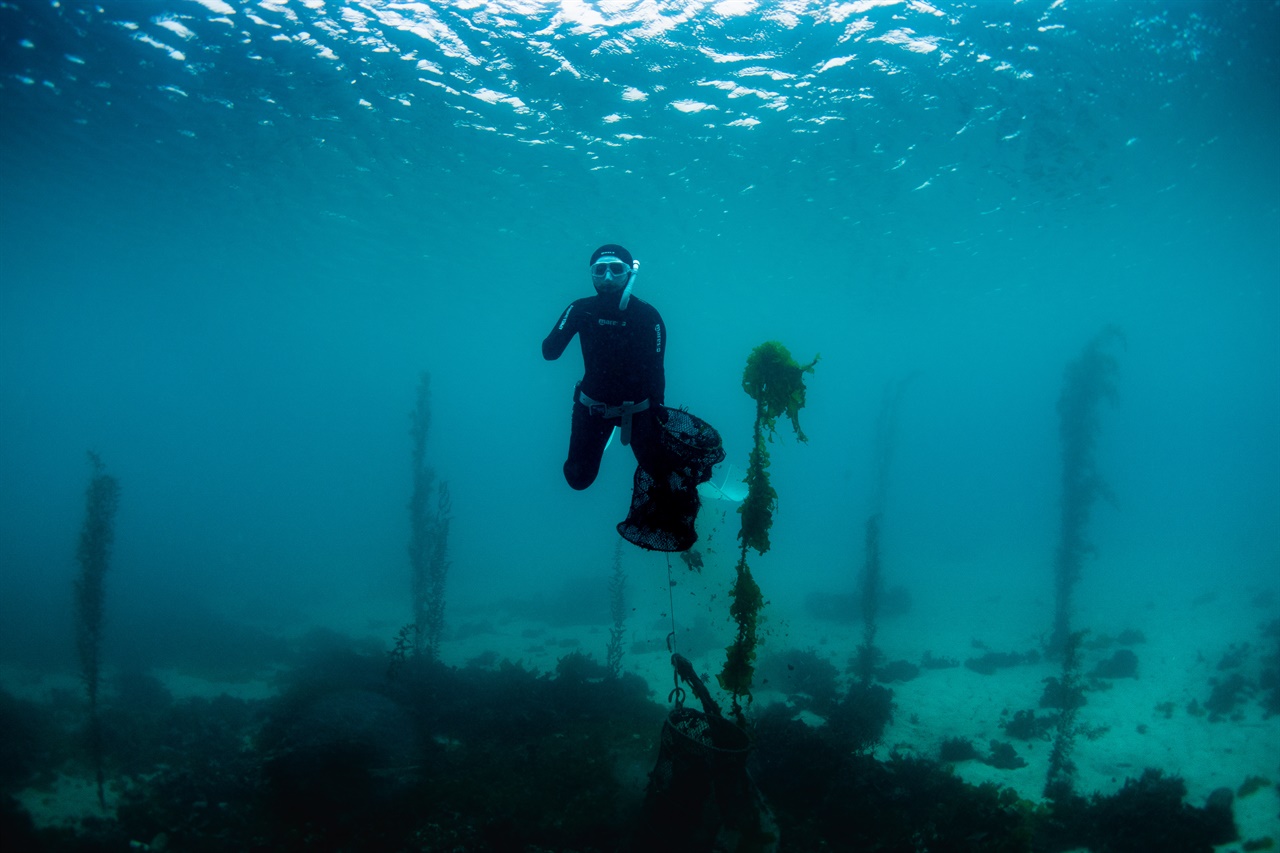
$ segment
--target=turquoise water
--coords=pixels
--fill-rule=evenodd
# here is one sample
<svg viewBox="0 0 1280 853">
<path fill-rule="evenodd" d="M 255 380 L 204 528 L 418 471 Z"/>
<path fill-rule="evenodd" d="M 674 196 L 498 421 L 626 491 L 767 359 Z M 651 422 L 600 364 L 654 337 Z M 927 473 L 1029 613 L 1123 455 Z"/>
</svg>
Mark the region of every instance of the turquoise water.
<svg viewBox="0 0 1280 853">
<path fill-rule="evenodd" d="M 755 407 L 740 385 L 751 348 L 777 339 L 803 363 L 818 354 L 798 444 L 784 427 L 769 448 L 779 503 L 768 554 L 750 559 L 766 603 L 756 722 L 786 697 L 754 747 L 793 850 L 829 821 L 823 844 L 893 830 L 904 807 L 956 805 L 883 779 L 890 747 L 932 758 L 950 737 L 986 744 L 1062 670 L 1040 654 L 1052 623 L 1062 480 L 1058 403 L 1067 367 L 1103 328 L 1117 327 L 1115 398 L 1099 407 L 1091 446 L 1107 499 L 1093 504 L 1071 625 L 1084 629 L 1088 696 L 1076 750 L 1081 794 L 1114 793 L 1148 766 L 1187 776 L 1192 806 L 1229 787 L 1243 840 L 1276 835 L 1275 780 L 1280 544 L 1280 9 L 1276 0 L 972 0 L 968 3 L 644 0 L 607 2 L 315 0 L 0 0 L 0 755 L 0 824 L 16 834 L 21 807 L 46 823 L 62 812 L 99 815 L 96 797 L 44 790 L 58 772 L 89 786 L 71 596 L 92 450 L 122 488 L 105 598 L 103 711 L 111 820 L 80 827 L 106 849 L 140 843 L 358 847 L 384 835 L 417 849 L 485 836 L 496 850 L 513 802 L 528 807 L 518 848 L 615 849 L 579 830 L 613 822 L 599 838 L 627 839 L 669 690 L 668 629 L 712 685 L 732 633 L 726 603 L 737 557 L 733 506 L 709 501 L 700 518 L 702 574 L 627 545 L 626 671 L 648 681 L 603 681 L 568 649 L 603 657 L 617 524 L 627 513 L 634 459 L 615 445 L 590 491 L 572 492 L 562 477 L 578 348 L 547 364 L 539 345 L 569 301 L 591 293 L 585 266 L 596 245 L 621 242 L 643 263 L 636 291 L 667 323 L 667 399 L 717 426 L 736 470 L 746 467 Z M 421 372 L 432 375 L 428 459 L 452 494 L 444 669 L 388 680 L 384 653 L 409 617 L 410 416 Z M 896 663 L 1006 655 L 1021 663 L 993 676 L 955 665 L 892 684 L 897 714 L 874 762 L 792 712 L 857 706 L 847 665 L 863 635 L 856 599 L 867 516 L 878 507 L 885 597 L 876 647 Z M 1049 745 L 1019 740 L 1025 769 L 962 761 L 956 774 L 1041 798 Z M 1138 679 L 1096 675 L 1116 641 L 1136 647 Z M 877 441 L 883 398 L 904 388 L 888 446 Z M 1048 811 L 998 809 L 981 820 L 1049 824 Z M 365 765 L 314 768 L 362 738 Z M 863 782 L 899 802 L 845 796 Z M 224 810 L 195 820 L 196 797 Z M 510 786 L 510 754 L 529 775 Z"/>
<path fill-rule="evenodd" d="M 750 348 L 776 338 L 802 359 L 821 353 L 804 416 L 808 445 L 780 438 L 773 455 L 780 509 L 760 583 L 778 599 L 853 586 L 872 487 L 875 421 L 884 387 L 915 374 L 902 406 L 884 526 L 885 573 L 921 589 L 939 577 L 1050 588 L 1059 478 L 1056 403 L 1066 363 L 1107 323 L 1124 329 L 1116 405 L 1102 409 L 1099 464 L 1117 500 L 1096 507 L 1084 587 L 1103 597 L 1154 588 L 1251 590 L 1273 585 L 1280 559 L 1280 176 L 1277 158 L 1280 6 L 1273 2 L 658 3 L 8 2 L 0 3 L 0 603 L 4 654 L 72 659 L 64 622 L 90 448 L 122 482 L 111 591 L 112 631 L 163 634 L 155 613 L 207 607 L 315 621 L 393 605 L 406 587 L 408 416 L 419 371 L 432 373 L 434 414 L 428 454 L 453 491 L 451 594 L 459 604 L 556 585 L 560 576 L 605 575 L 629 492 L 631 460 L 613 449 L 593 490 L 573 494 L 560 478 L 577 353 L 547 365 L 537 347 L 567 302 L 590 292 L 583 266 L 596 244 L 621 241 L 644 263 L 636 293 L 659 307 L 669 327 L 668 398 L 716 424 L 736 465 L 744 466 L 753 407 L 738 383 Z M 634 552 L 633 576 L 664 584 L 661 559 Z"/>
</svg>

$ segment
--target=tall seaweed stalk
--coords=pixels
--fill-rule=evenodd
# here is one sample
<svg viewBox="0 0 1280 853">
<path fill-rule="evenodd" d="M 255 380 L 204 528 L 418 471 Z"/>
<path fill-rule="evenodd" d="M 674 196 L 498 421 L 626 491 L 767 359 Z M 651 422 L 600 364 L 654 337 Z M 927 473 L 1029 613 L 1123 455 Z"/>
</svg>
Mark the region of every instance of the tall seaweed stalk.
<svg viewBox="0 0 1280 853">
<path fill-rule="evenodd" d="M 879 515 L 872 515 L 867 521 L 865 527 L 865 559 L 861 582 L 861 606 L 863 621 L 863 642 L 857 649 L 854 664 L 855 672 L 864 687 L 872 682 L 877 655 L 875 643 L 881 586 L 882 585 L 879 543 Z"/>
<path fill-rule="evenodd" d="M 1064 653 L 1071 631 L 1072 596 L 1080 577 L 1083 561 L 1095 550 L 1087 538 L 1087 528 L 1092 508 L 1097 498 L 1111 495 L 1098 471 L 1095 449 L 1099 427 L 1099 407 L 1104 399 L 1114 402 L 1117 398 L 1115 383 L 1118 363 L 1110 351 L 1111 345 L 1124 339 L 1118 327 L 1107 326 L 1088 343 L 1078 358 L 1067 366 L 1058 405 L 1062 460 L 1062 483 L 1060 537 L 1055 556 L 1055 608 L 1053 625 L 1047 651 L 1053 657 Z"/>
<path fill-rule="evenodd" d="M 447 547 L 451 508 L 451 500 L 447 482 L 441 481 L 437 486 L 435 471 L 427 462 L 427 440 L 432 414 L 430 404 L 430 373 L 424 372 L 420 376 L 415 407 L 411 414 L 411 458 L 413 487 L 409 503 L 410 529 L 409 556 L 410 560 L 413 621 L 412 626 L 414 651 L 433 660 L 437 658 L 444 624 L 444 590 L 449 564 Z M 436 501 L 432 505 L 433 490 Z M 403 645 L 405 631 L 400 638 Z"/>
<path fill-rule="evenodd" d="M 626 576 L 622 563 L 622 539 L 617 539 L 615 545 L 613 568 L 609 583 L 610 604 L 612 623 L 607 650 L 607 670 L 610 677 L 616 679 L 620 677 L 625 635 L 626 603 Z"/>
<path fill-rule="evenodd" d="M 1078 710 L 1084 703 L 1083 689 L 1080 683 L 1080 666 L 1079 651 L 1085 632 L 1078 631 L 1068 635 L 1062 651 L 1062 678 L 1058 690 L 1061 707 L 1057 721 L 1054 741 L 1049 760 L 1044 796 L 1054 801 L 1063 801 L 1073 793 L 1076 773 L 1076 766 L 1072 754 L 1077 729 L 1075 721 Z"/>
<path fill-rule="evenodd" d="M 769 533 L 777 503 L 777 494 L 770 484 L 768 472 L 769 458 L 766 443 L 775 433 L 777 419 L 784 415 L 790 420 L 798 441 L 808 441 L 799 424 L 799 413 L 806 401 L 804 374 L 812 372 L 819 358 L 800 366 L 782 344 L 770 341 L 757 347 L 749 355 L 742 382 L 744 391 L 756 401 L 756 415 L 753 427 L 753 446 L 749 458 L 746 480 L 749 493 L 737 510 L 741 514 L 740 552 L 735 581 L 730 593 L 731 601 L 730 614 L 737 627 L 735 640 L 726 650 L 726 662 L 718 678 L 720 686 L 732 694 L 732 713 L 739 723 L 744 722 L 741 703 L 743 696 L 750 702 L 756 652 L 759 614 L 764 602 L 760 588 L 754 579 L 747 561 L 747 551 L 754 548 L 761 556 L 771 548 Z"/>
<path fill-rule="evenodd" d="M 863 622 L 863 641 L 856 651 L 854 670 L 863 686 L 870 685 L 877 656 L 875 645 L 879 607 L 883 585 L 880 545 L 881 521 L 886 509 L 889 486 L 891 462 L 894 454 L 901 403 L 906 389 L 916 374 L 912 374 L 888 386 L 883 391 L 881 408 L 877 417 L 873 465 L 875 477 L 871 499 L 871 514 L 866 522 L 864 530 L 865 557 L 860 581 L 861 589 L 860 599 Z"/>
<path fill-rule="evenodd" d="M 451 564 L 448 555 L 448 541 L 452 506 L 450 493 L 447 481 L 440 481 L 437 490 L 437 502 L 431 554 L 427 573 L 428 599 L 425 611 L 425 638 L 428 657 L 432 660 L 438 659 L 440 644 L 444 633 L 445 593 L 446 578 Z"/>
<path fill-rule="evenodd" d="M 919 373 L 911 373 L 905 377 L 885 386 L 875 428 L 875 441 L 873 465 L 875 476 L 871 501 L 871 515 L 882 516 L 886 508 L 889 489 L 891 463 L 895 454 L 902 401 L 906 390 Z"/>
<path fill-rule="evenodd" d="M 105 467 L 97 454 L 89 452 L 92 474 L 86 493 L 85 517 L 77 549 L 80 572 L 74 582 L 74 594 L 78 648 L 89 706 L 88 734 L 90 754 L 94 767 L 100 807 L 105 808 L 102 728 L 98 707 L 100 680 L 101 647 L 104 617 L 105 581 L 114 534 L 114 518 L 119 504 L 119 485 L 116 478 L 105 473 Z"/>
</svg>

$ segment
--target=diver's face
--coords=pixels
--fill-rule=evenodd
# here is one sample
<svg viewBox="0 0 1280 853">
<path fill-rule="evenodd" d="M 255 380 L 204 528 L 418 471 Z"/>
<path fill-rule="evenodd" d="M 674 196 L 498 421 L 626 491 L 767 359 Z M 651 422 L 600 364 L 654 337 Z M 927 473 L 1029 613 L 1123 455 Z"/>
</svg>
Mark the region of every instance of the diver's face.
<svg viewBox="0 0 1280 853">
<path fill-rule="evenodd" d="M 620 293 L 624 288 L 631 273 L 630 267 L 615 256 L 605 255 L 600 258 L 589 268 L 592 282 L 598 294 L 603 295 Z"/>
</svg>

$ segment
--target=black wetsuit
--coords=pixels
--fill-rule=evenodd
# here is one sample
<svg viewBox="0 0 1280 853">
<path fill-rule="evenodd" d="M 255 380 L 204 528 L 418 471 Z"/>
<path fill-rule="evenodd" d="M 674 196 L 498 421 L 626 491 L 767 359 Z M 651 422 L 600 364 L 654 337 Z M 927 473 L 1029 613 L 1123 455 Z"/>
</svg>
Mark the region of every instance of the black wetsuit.
<svg viewBox="0 0 1280 853">
<path fill-rule="evenodd" d="M 625 311 L 617 309 L 618 294 L 592 296 L 574 301 L 563 313 L 542 344 L 544 359 L 558 359 L 576 333 L 580 337 L 585 375 L 575 388 L 569 453 L 563 469 L 567 481 L 574 489 L 585 489 L 596 479 L 602 456 L 613 428 L 621 423 L 621 417 L 607 418 L 594 413 L 580 400 L 582 395 L 610 407 L 649 400 L 650 408 L 632 415 L 631 447 L 639 464 L 647 471 L 656 471 L 659 464 L 658 432 L 665 390 L 664 356 L 666 344 L 666 328 L 656 308 L 632 296 Z"/>
</svg>

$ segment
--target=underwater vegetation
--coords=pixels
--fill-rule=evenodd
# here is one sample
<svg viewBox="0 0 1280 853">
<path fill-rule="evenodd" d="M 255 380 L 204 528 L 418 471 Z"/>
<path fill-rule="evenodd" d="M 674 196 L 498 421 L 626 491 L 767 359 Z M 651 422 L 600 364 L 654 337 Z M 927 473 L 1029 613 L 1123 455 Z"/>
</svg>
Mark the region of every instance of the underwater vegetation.
<svg viewBox="0 0 1280 853">
<path fill-rule="evenodd" d="M 410 519 L 410 542 L 408 546 L 411 570 L 412 632 L 401 630 L 399 641 L 411 643 L 416 651 L 436 659 L 444 629 L 444 590 L 449 566 L 448 541 L 451 513 L 451 501 L 447 481 L 440 481 L 437 486 L 435 471 L 428 465 L 426 454 L 428 434 L 432 415 L 430 401 L 430 374 L 424 371 L 420 376 L 415 405 L 411 415 L 411 455 L 412 491 L 408 507 Z M 434 506 L 432 502 L 433 486 L 435 494 Z"/>
<path fill-rule="evenodd" d="M 895 706 L 893 702 L 893 691 L 880 685 L 855 682 L 849 686 L 842 700 L 829 715 L 826 724 L 838 747 L 855 752 L 868 752 L 882 742 L 885 729 L 891 721 Z"/>
<path fill-rule="evenodd" d="M 190 850 L 433 850 L 616 849 L 634 828 L 645 772 L 652 763 L 652 742 L 666 710 L 649 700 L 649 687 L 635 675 L 607 678 L 604 666 L 579 653 L 566 656 L 553 674 L 541 675 L 504 660 L 496 669 L 449 669 L 418 654 L 388 677 L 384 652 L 328 636 L 290 660 L 277 698 L 249 701 L 229 698 L 174 700 L 153 684 L 134 689 L 135 699 L 116 694 L 104 711 L 110 719 L 133 718 L 105 753 L 116 780 L 115 811 L 78 828 L 36 830 L 11 796 L 25 786 L 42 783 L 34 768 L 70 760 L 75 750 L 29 706 L 0 693 L 0 719 L 22 725 L 0 734 L 0 754 L 12 755 L 31 772 L 4 778 L 0 835 L 9 850 L 159 849 Z"/>
<path fill-rule="evenodd" d="M 1034 828 L 1031 805 L 1020 801 L 1010 790 L 991 785 L 977 787 L 966 784 L 936 762 L 896 752 L 883 762 L 864 753 L 839 749 L 831 731 L 812 728 L 776 709 L 762 714 L 757 726 L 757 747 L 753 770 L 783 827 L 783 846 L 789 850 L 894 850 L 1025 851 Z"/>
<path fill-rule="evenodd" d="M 870 683 L 874 675 L 877 656 L 875 641 L 880 595 L 882 585 L 880 552 L 879 515 L 873 515 L 867 520 L 865 530 L 865 560 L 862 575 L 861 605 L 863 620 L 863 640 L 856 650 L 854 662 L 855 673 L 864 686 Z"/>
<path fill-rule="evenodd" d="M 1257 697 L 1265 719 L 1280 714 L 1280 618 L 1260 626 L 1261 642 L 1255 647 L 1253 643 L 1232 644 L 1223 654 L 1215 668 L 1219 674 L 1209 680 L 1209 695 L 1202 703 L 1194 701 L 1188 711 L 1200 715 L 1207 714 L 1210 722 L 1239 721 L 1246 718 L 1246 702 Z"/>
<path fill-rule="evenodd" d="M 1073 792 L 1076 770 L 1071 754 L 1077 732 L 1076 715 L 1085 700 L 1080 685 L 1080 648 L 1084 632 L 1075 632 L 1068 639 L 1063 652 L 1061 681 L 1055 686 L 1051 679 L 1041 700 L 1042 705 L 1051 704 L 1059 708 L 1053 745 L 1050 756 L 1044 793 L 1047 798 L 1057 801 L 1069 798 Z M 1052 690 L 1053 698 L 1046 701 Z"/>
<path fill-rule="evenodd" d="M 1106 679 L 1137 678 L 1138 668 L 1138 657 L 1134 652 L 1128 649 L 1120 649 L 1113 653 L 1111 657 L 1099 662 L 1090 673 L 1091 677 Z"/>
<path fill-rule="evenodd" d="M 104 615 L 105 581 L 114 534 L 114 519 L 118 507 L 120 488 L 116 478 L 106 473 L 105 466 L 96 453 L 88 452 L 92 475 L 86 491 L 85 515 L 77 549 L 80 571 L 74 583 L 74 593 L 77 645 L 88 702 L 88 743 L 95 772 L 98 800 L 105 809 L 104 778 L 102 750 L 102 725 L 99 708 L 101 649 Z"/>
<path fill-rule="evenodd" d="M 944 740 L 939 748 L 939 759 L 945 763 L 956 763 L 971 760 L 976 760 L 980 759 L 980 754 L 969 739 L 961 737 L 952 737 Z"/>
<path fill-rule="evenodd" d="M 414 622 L 402 630 L 390 655 L 378 643 L 327 632 L 271 648 L 279 693 L 273 699 L 175 699 L 160 680 L 144 670 L 119 672 L 98 703 L 97 678 L 90 698 L 103 722 L 93 767 L 86 766 L 74 733 L 84 705 L 63 695 L 41 705 L 0 694 L 0 840 L 16 850 L 152 849 L 184 850 L 642 851 L 651 837 L 678 839 L 662 849 L 717 850 L 723 837 L 681 836 L 644 804 L 663 718 L 675 713 L 654 701 L 647 682 L 623 670 L 627 586 L 619 542 L 607 591 L 611 624 L 604 662 L 569 650 L 549 673 L 538 673 L 488 651 L 461 668 L 440 661 L 449 492 L 425 463 L 430 379 L 424 373 L 414 414 L 414 494 L 410 503 Z M 743 512 L 740 556 L 731 612 L 738 630 L 719 683 L 732 694 L 744 745 L 730 758 L 751 771 L 752 786 L 731 788 L 746 799 L 758 788 L 773 810 L 752 843 L 735 849 L 1002 851 L 1206 851 L 1235 837 L 1231 792 L 1216 792 L 1204 806 L 1188 805 L 1183 781 L 1149 770 L 1109 797 L 1075 792 L 1071 748 L 1084 695 L 1079 669 L 1083 632 L 1072 632 L 1062 652 L 1062 678 L 1048 679 L 1040 705 L 1058 709 L 1052 716 L 1022 710 L 1000 723 L 1010 739 L 1055 739 L 1044 801 L 1035 804 L 999 784 L 966 784 L 948 765 L 969 760 L 1007 771 L 1027 765 L 1012 743 L 982 738 L 982 749 L 959 737 L 943 742 L 936 761 L 897 747 L 886 756 L 877 750 L 898 707 L 885 682 L 918 677 L 922 667 L 902 660 L 882 665 L 873 641 L 882 608 L 878 513 L 866 523 L 866 560 L 858 602 L 864 626 L 851 681 L 813 650 L 786 650 L 756 659 L 756 628 L 763 597 L 746 564 L 749 546 L 764 554 L 777 497 L 768 483 L 765 436 L 774 436 L 763 399 L 798 430 L 805 372 L 778 344 L 758 348 L 767 369 L 749 360 L 743 388 L 775 368 L 782 377 L 759 382 L 752 463 L 766 512 Z M 54 784 L 58 775 L 87 778 L 96 774 L 103 813 L 74 827 L 37 829 L 14 794 Z M 85 537 L 104 544 L 100 564 L 96 637 L 101 635 L 101 582 L 118 488 L 94 456 L 95 474 L 113 485 L 88 506 L 108 518 L 107 536 Z M 747 718 L 739 704 L 757 675 L 789 697 Z M 988 653 L 965 663 L 977 673 L 1036 662 L 1038 653 Z M 1137 657 L 1123 649 L 1097 665 L 1093 679 L 1134 677 Z M 1279 657 L 1266 656 L 1259 677 L 1233 690 L 1236 697 L 1271 688 Z M 1248 645 L 1228 649 L 1221 671 L 1246 666 L 1254 657 Z M 924 669 L 959 667 L 959 661 L 924 654 Z M 113 781 L 110 810 L 101 789 L 107 771 Z M 1250 781 L 1240 791 L 1252 794 L 1269 783 Z M 734 803 L 720 802 L 721 816 L 735 812 Z M 582 615 L 576 598 L 562 608 Z"/>
<path fill-rule="evenodd" d="M 1115 380 L 1119 365 L 1112 352 L 1115 345 L 1124 341 L 1118 327 L 1108 326 L 1092 338 L 1078 357 L 1067 366 L 1057 405 L 1061 446 L 1061 514 L 1059 542 L 1055 554 L 1055 611 L 1047 652 L 1054 657 L 1064 654 L 1071 632 L 1071 608 L 1074 589 L 1079 580 L 1084 560 L 1094 550 L 1086 537 L 1091 511 L 1097 499 L 1110 494 L 1098 470 L 1095 450 L 1099 428 L 1099 409 L 1103 400 L 1117 401 Z"/>
<path fill-rule="evenodd" d="M 284 850 L 495 851 L 643 851 L 657 817 L 644 811 L 643 797 L 667 708 L 654 701 L 647 683 L 630 673 L 612 679 L 607 666 L 582 653 L 569 653 L 547 674 L 504 660 L 486 667 L 450 667 L 413 653 L 390 676 L 378 644 L 329 632 L 301 638 L 288 658 L 277 662 L 279 695 L 267 699 L 174 698 L 159 680 L 143 672 L 121 673 L 103 693 L 104 759 L 112 781 L 112 809 L 74 826 L 37 829 L 15 794 L 55 783 L 59 774 L 91 776 L 75 736 L 83 705 L 73 696 L 54 694 L 43 704 L 0 694 L 0 833 L 7 850 Z M 874 685 L 832 694 L 832 671 L 807 652 L 763 660 L 761 669 L 809 668 L 798 686 L 823 696 L 824 723 L 799 720 L 796 707 L 776 702 L 753 716 L 749 770 L 772 808 L 780 853 L 820 850 L 1063 851 L 1074 849 L 1203 853 L 1235 837 L 1230 792 L 1216 792 L 1204 806 L 1189 805 L 1182 780 L 1148 770 L 1111 796 L 1067 796 L 1036 805 L 999 784 L 968 785 L 943 763 L 896 749 L 882 760 L 873 754 L 893 707 L 888 689 Z M 995 742 L 989 752 L 954 744 L 949 760 L 1016 761 L 1016 753 Z M 680 850 L 712 850 L 691 841 Z"/>
<path fill-rule="evenodd" d="M 758 616 L 764 599 L 747 562 L 747 551 L 752 548 L 762 555 L 770 549 L 769 533 L 777 503 L 777 494 L 770 484 L 768 472 L 769 461 L 766 440 L 773 441 L 778 417 L 787 416 L 799 441 L 807 442 L 799 423 L 799 412 L 805 405 L 804 374 L 812 372 L 818 358 L 803 366 L 798 364 L 784 346 L 777 342 L 767 342 L 756 347 L 748 357 L 742 380 L 743 390 L 756 401 L 756 414 L 753 426 L 753 442 L 746 475 L 748 494 L 737 510 L 741 514 L 740 557 L 736 567 L 736 578 L 730 594 L 732 600 L 730 614 L 737 627 L 736 640 L 726 649 L 726 662 L 718 677 L 719 686 L 732 695 L 732 711 L 740 726 L 744 721 L 740 699 L 745 696 L 749 701 L 756 653 Z"/>
<path fill-rule="evenodd" d="M 726 659 L 723 669 L 717 676 L 720 687 L 732 695 L 732 711 L 740 726 L 745 722 L 741 707 L 741 698 L 745 696 L 750 701 L 757 642 L 758 615 L 763 606 L 763 596 L 743 556 L 738 562 L 736 579 L 731 591 L 732 603 L 729 612 L 738 629 L 734 641 L 726 650 Z"/>
<path fill-rule="evenodd" d="M 1209 716 L 1210 722 L 1220 722 L 1227 719 L 1242 720 L 1242 715 L 1238 708 L 1241 704 L 1252 692 L 1252 686 L 1243 674 L 1236 672 L 1211 682 L 1212 688 L 1210 695 L 1203 705 Z"/>
<path fill-rule="evenodd" d="M 883 683 L 902 682 L 911 681 L 920 675 L 922 667 L 907 660 L 900 659 L 887 662 L 875 668 L 873 674 L 876 679 Z"/>
<path fill-rule="evenodd" d="M 1264 627 L 1264 635 L 1269 641 L 1270 651 L 1264 660 L 1263 667 L 1259 680 L 1260 686 L 1264 692 L 1264 704 L 1265 712 L 1268 717 L 1280 714 L 1280 620 L 1274 620 Z"/>
<path fill-rule="evenodd" d="M 884 590 L 881 551 L 881 522 L 887 506 L 891 462 L 896 444 L 899 415 L 905 391 L 915 374 L 885 388 L 876 424 L 873 468 L 875 475 L 871 500 L 871 512 L 864 527 L 864 564 L 861 572 L 859 602 L 863 625 L 863 638 L 855 653 L 852 669 L 865 688 L 878 674 L 882 680 L 908 680 L 915 676 L 909 669 L 912 665 L 902 661 L 895 664 L 896 674 L 876 673 L 876 664 L 880 656 L 875 641 Z"/>
<path fill-rule="evenodd" d="M 872 515 L 881 515 L 885 510 L 888 499 L 891 464 L 896 448 L 901 409 L 906 390 L 919 374 L 913 373 L 895 382 L 886 384 L 882 394 L 881 406 L 876 419 L 873 466 L 874 476 L 871 509 Z"/>
<path fill-rule="evenodd" d="M 1056 729 L 1058 718 L 1057 714 L 1040 715 L 1031 709 L 1024 709 L 1014 712 L 1012 716 L 1006 719 L 1002 719 L 999 725 L 1012 738 L 1028 741 L 1048 739 L 1051 732 Z"/>
<path fill-rule="evenodd" d="M 743 389 L 757 404 L 757 422 L 772 435 L 775 431 L 777 418 L 784 416 L 788 418 L 799 442 L 808 442 L 799 423 L 799 412 L 806 404 L 804 374 L 812 373 L 819 359 L 818 355 L 806 365 L 798 364 L 785 346 L 774 340 L 755 347 L 749 356 L 742 380 Z"/>
<path fill-rule="evenodd" d="M 1033 650 L 1021 653 L 1017 652 L 998 652 L 988 650 L 979 656 L 966 659 L 963 666 L 982 675 L 992 675 L 1000 669 L 1024 665 L 1034 664 L 1040 660 L 1040 654 Z"/>
<path fill-rule="evenodd" d="M 1088 798 L 1072 793 L 1054 802 L 1039 822 L 1034 849 L 1056 851 L 1082 848 L 1110 853 L 1143 853 L 1147 851 L 1211 851 L 1217 846 L 1237 839 L 1238 834 L 1232 812 L 1233 794 L 1227 787 L 1213 791 L 1203 808 L 1192 806 L 1185 801 L 1187 790 L 1183 779 L 1147 768 L 1138 779 L 1128 778 L 1119 792 L 1108 796 L 1094 794 Z"/>
<path fill-rule="evenodd" d="M 757 346 L 749 356 L 742 380 L 742 388 L 756 403 L 756 415 L 753 427 L 753 442 L 746 477 L 748 493 L 737 510 L 741 516 L 740 538 L 743 552 L 752 548 L 762 555 L 770 549 L 769 532 L 772 525 L 772 515 L 777 506 L 777 494 L 770 484 L 768 469 L 770 460 L 765 440 L 771 442 L 776 434 L 777 419 L 784 416 L 790 420 L 798 442 L 808 442 L 799 424 L 799 412 L 806 404 L 805 373 L 812 373 L 819 357 L 804 366 L 797 363 L 784 345 L 771 341 Z"/>
</svg>

